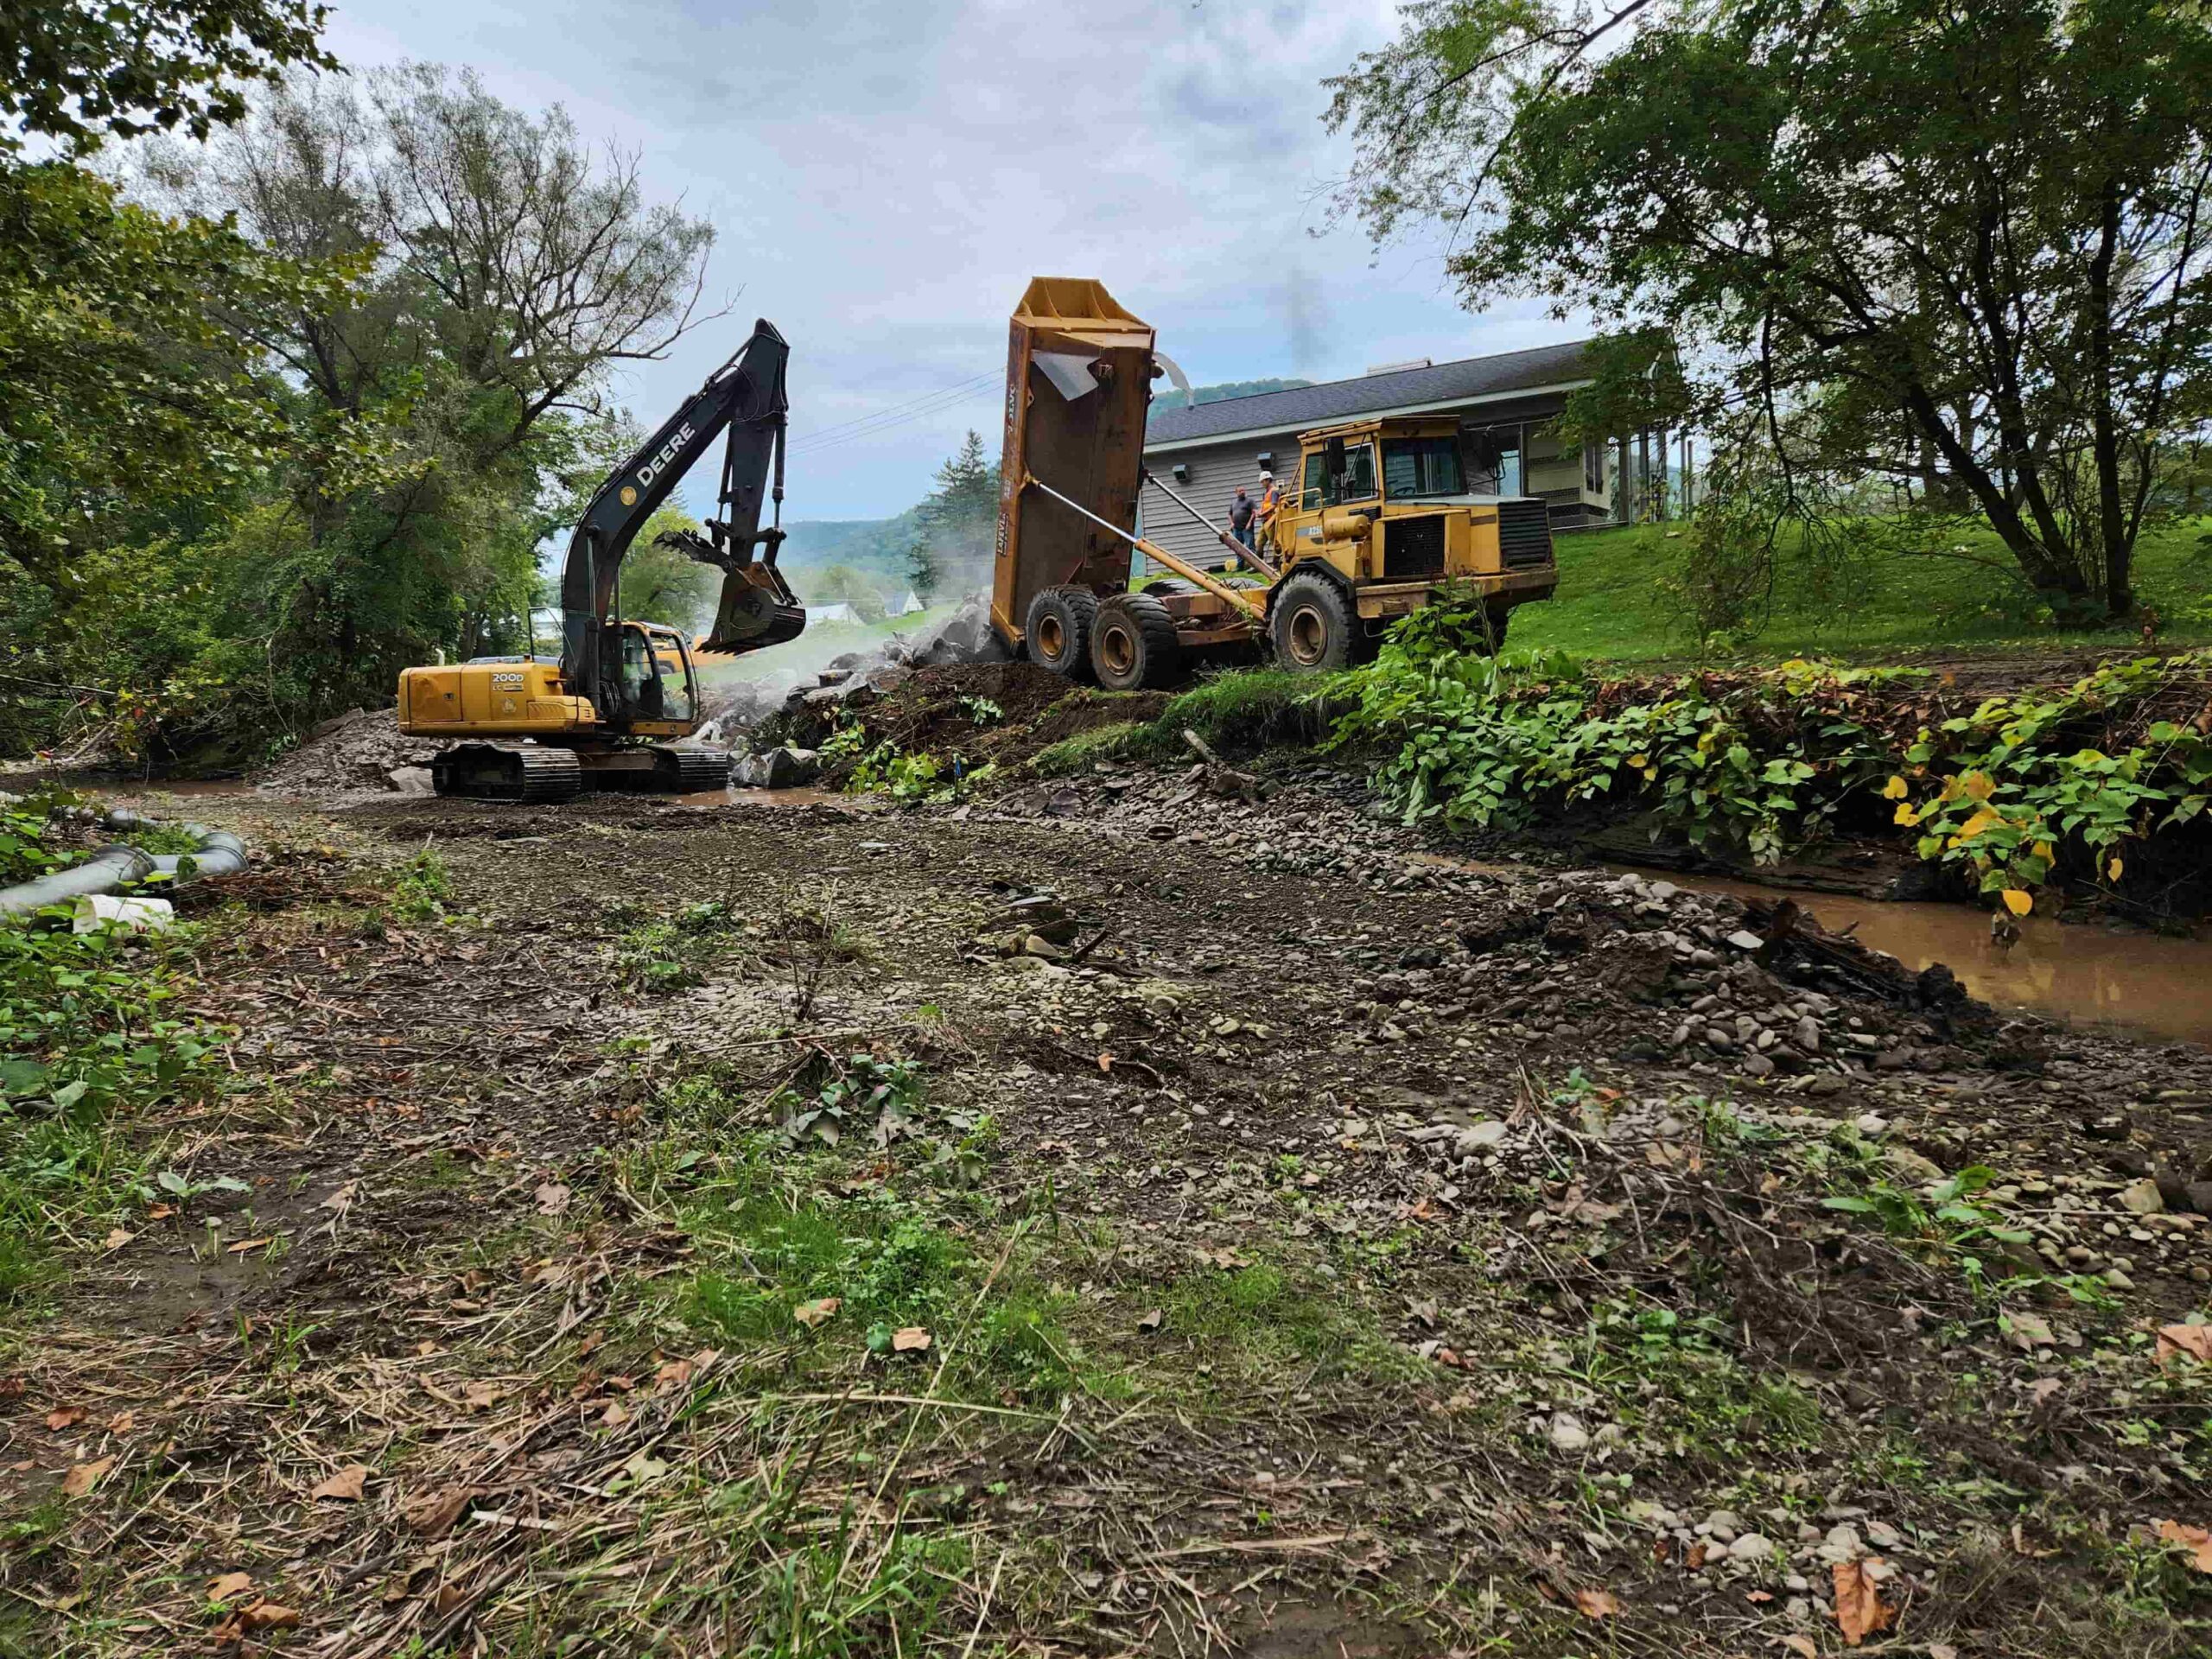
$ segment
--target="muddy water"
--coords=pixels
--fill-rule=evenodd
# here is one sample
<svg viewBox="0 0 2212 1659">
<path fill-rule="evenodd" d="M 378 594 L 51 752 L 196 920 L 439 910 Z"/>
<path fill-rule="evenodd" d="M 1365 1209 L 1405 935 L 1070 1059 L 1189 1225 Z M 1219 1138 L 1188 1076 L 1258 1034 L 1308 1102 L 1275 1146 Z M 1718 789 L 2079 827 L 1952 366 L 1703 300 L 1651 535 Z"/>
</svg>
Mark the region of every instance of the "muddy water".
<svg viewBox="0 0 2212 1659">
<path fill-rule="evenodd" d="M 1791 896 L 1831 932 L 1849 930 L 1859 942 L 1897 957 L 1913 972 L 1941 962 L 1978 998 L 1991 1004 L 2080 1021 L 2104 1023 L 2212 1046 L 2212 937 L 2170 938 L 2134 930 L 2113 931 L 2094 923 L 2075 926 L 2033 915 L 2021 921 L 2021 939 L 2006 950 L 1991 939 L 1988 914 L 1962 905 L 1875 901 L 1825 893 L 1798 893 Z M 1700 891 L 1726 892 L 1768 906 L 1782 896 L 1781 890 L 1719 879 L 1644 872 Z"/>
<path fill-rule="evenodd" d="M 159 780 L 104 783 L 90 786 L 102 795 L 111 795 L 118 800 L 137 800 L 171 797 L 181 799 L 208 798 L 244 798 L 256 795 L 255 786 L 243 779 Z"/>
<path fill-rule="evenodd" d="M 852 797 L 814 787 L 798 787 L 775 790 L 731 787 L 718 791 L 702 791 L 666 798 L 675 805 L 694 807 L 720 807 L 734 805 L 804 806 L 813 804 L 835 804 L 850 807 L 856 805 Z"/>
<path fill-rule="evenodd" d="M 2033 915 L 2022 922 L 2018 943 L 2005 950 L 1990 938 L 1988 914 L 1962 905 L 1878 901 L 1625 865 L 1608 865 L 1700 892 L 1725 893 L 1765 906 L 1791 896 L 1829 932 L 1848 931 L 1859 943 L 1896 957 L 1913 973 L 1941 962 L 1980 1001 L 1999 1007 L 2212 1046 L 2212 931 L 2177 938 L 2089 925 L 2070 926 Z M 1493 874 L 1530 874 L 1533 868 L 1415 853 L 1410 861 Z"/>
</svg>

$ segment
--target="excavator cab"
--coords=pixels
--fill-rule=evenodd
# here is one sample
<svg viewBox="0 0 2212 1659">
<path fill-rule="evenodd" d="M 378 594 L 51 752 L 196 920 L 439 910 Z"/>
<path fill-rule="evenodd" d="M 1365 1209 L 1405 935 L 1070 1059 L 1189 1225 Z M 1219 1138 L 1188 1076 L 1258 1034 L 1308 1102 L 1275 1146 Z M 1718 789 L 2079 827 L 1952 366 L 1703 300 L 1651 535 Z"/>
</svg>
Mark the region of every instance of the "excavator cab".
<svg viewBox="0 0 2212 1659">
<path fill-rule="evenodd" d="M 646 736 L 677 736 L 690 733 L 699 702 L 696 670 L 684 637 L 675 630 L 652 623 L 625 622 L 619 625 L 619 672 L 612 680 L 618 708 L 601 712 L 602 722 L 613 728 Z"/>
</svg>

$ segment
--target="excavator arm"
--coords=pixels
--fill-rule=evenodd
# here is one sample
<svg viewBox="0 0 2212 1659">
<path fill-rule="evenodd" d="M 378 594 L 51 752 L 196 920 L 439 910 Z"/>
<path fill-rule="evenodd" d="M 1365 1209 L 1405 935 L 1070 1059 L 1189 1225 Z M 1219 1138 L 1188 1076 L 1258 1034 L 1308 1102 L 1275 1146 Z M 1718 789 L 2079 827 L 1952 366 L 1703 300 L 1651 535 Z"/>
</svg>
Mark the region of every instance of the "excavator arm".
<svg viewBox="0 0 2212 1659">
<path fill-rule="evenodd" d="M 707 520 L 705 536 L 686 531 L 661 538 L 726 573 L 715 625 L 702 649 L 725 652 L 751 651 L 794 638 L 804 628 L 804 613 L 775 564 L 781 541 L 788 345 L 764 318 L 741 347 L 597 490 L 572 536 L 562 577 L 563 680 L 568 690 L 605 709 L 620 678 L 621 641 L 612 613 L 621 565 L 638 533 L 717 436 L 727 434 L 716 517 Z M 773 503 L 771 527 L 760 529 L 763 507 Z"/>
</svg>

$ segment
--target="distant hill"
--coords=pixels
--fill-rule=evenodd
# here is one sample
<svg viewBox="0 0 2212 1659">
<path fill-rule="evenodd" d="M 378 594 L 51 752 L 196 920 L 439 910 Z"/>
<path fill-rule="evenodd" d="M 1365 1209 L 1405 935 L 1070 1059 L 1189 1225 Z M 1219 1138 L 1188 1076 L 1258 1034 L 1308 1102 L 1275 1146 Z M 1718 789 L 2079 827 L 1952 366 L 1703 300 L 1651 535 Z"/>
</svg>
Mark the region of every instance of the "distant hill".
<svg viewBox="0 0 2212 1659">
<path fill-rule="evenodd" d="M 849 564 L 868 575 L 887 593 L 895 586 L 903 590 L 906 562 L 918 524 L 917 510 L 911 508 L 894 517 L 885 519 L 795 521 L 785 525 L 787 535 L 779 562 L 795 574 L 837 563 Z"/>
<path fill-rule="evenodd" d="M 1187 396 L 1177 389 L 1154 394 L 1151 407 L 1156 410 L 1171 410 L 1284 390 L 1305 387 L 1315 384 L 1308 379 L 1271 378 L 1193 386 Z"/>
</svg>

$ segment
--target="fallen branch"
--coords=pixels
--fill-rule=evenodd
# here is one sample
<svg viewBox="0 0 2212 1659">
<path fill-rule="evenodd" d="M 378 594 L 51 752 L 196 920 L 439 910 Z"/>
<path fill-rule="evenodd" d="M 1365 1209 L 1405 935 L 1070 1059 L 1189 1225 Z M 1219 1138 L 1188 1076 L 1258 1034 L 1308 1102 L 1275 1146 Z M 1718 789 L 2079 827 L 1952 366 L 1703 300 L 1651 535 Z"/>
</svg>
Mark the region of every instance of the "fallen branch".
<svg viewBox="0 0 2212 1659">
<path fill-rule="evenodd" d="M 1195 731 L 1186 728 L 1182 732 L 1183 740 L 1198 755 L 1206 769 L 1206 785 L 1214 793 L 1225 796 L 1238 795 L 1255 804 L 1262 798 L 1262 785 L 1256 775 L 1231 767 L 1223 761 Z"/>
</svg>

